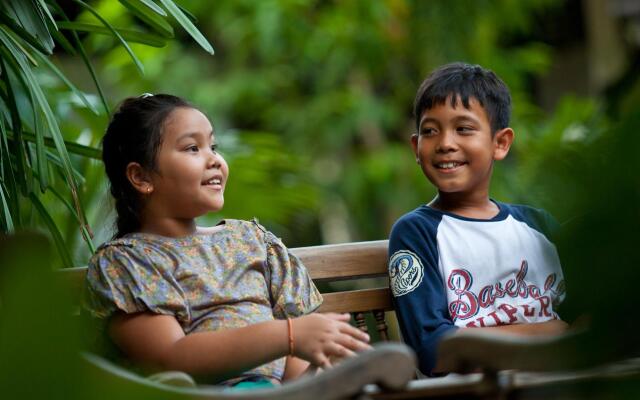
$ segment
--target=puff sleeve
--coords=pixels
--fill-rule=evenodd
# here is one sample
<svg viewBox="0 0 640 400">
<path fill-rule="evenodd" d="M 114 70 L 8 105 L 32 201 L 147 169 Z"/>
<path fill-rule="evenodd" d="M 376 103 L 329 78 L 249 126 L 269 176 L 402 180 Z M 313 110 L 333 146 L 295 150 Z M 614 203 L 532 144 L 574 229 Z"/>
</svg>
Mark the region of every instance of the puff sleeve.
<svg viewBox="0 0 640 400">
<path fill-rule="evenodd" d="M 149 312 L 166 315 L 173 315 L 182 323 L 190 319 L 188 304 L 184 292 L 172 275 L 170 268 L 163 268 L 162 263 L 154 259 L 152 254 L 136 247 L 123 244 L 109 244 L 100 248 L 92 258 L 87 271 L 84 307 L 92 316 L 100 318 L 107 318 L 118 311 L 129 314 L 139 312 Z"/>
<path fill-rule="evenodd" d="M 270 272 L 270 291 L 272 296 L 273 312 L 276 318 L 281 319 L 300 316 L 313 312 L 322 304 L 322 297 L 301 261 L 287 249 L 281 241 L 271 233 L 267 231 L 264 236 L 267 243 L 267 265 Z"/>
</svg>

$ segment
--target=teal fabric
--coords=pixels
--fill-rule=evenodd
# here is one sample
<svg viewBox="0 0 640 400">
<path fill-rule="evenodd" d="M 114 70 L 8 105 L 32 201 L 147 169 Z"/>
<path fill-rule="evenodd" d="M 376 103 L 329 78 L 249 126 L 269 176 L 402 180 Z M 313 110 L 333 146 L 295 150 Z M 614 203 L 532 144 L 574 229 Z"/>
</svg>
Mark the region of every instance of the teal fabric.
<svg viewBox="0 0 640 400">
<path fill-rule="evenodd" d="M 264 389 L 272 387 L 275 387 L 275 384 L 268 380 L 264 379 L 252 381 L 242 381 L 230 388 L 230 390 L 245 390 Z"/>
</svg>

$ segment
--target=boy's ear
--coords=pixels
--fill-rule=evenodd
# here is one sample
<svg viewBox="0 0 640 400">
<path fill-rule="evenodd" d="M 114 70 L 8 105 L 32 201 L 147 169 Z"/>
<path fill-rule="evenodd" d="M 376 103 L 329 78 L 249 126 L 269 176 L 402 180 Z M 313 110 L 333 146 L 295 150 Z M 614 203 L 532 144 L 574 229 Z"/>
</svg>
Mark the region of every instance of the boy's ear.
<svg viewBox="0 0 640 400">
<path fill-rule="evenodd" d="M 150 194 L 153 190 L 153 185 L 150 178 L 149 174 L 139 163 L 135 162 L 130 162 L 126 168 L 126 174 L 127 178 L 136 191 L 142 194 Z"/>
<path fill-rule="evenodd" d="M 411 145 L 416 158 L 416 162 L 420 163 L 420 161 L 418 157 L 418 150 L 417 152 L 418 146 L 418 134 L 413 134 L 411 137 Z"/>
<path fill-rule="evenodd" d="M 508 127 L 500 130 L 495 133 L 493 140 L 494 145 L 494 149 L 493 160 L 500 160 L 504 159 L 507 155 L 513 142 L 514 138 L 514 130 Z"/>
</svg>

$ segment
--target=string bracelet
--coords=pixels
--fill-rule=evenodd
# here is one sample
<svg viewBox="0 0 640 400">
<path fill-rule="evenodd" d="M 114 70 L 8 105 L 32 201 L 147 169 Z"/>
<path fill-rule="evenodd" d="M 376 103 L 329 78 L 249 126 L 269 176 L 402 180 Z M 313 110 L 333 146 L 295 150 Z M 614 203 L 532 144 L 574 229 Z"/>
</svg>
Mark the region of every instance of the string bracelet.
<svg viewBox="0 0 640 400">
<path fill-rule="evenodd" d="M 294 356 L 294 346 L 293 325 L 292 320 L 291 318 L 287 318 L 288 333 L 289 353 L 290 356 Z"/>
</svg>

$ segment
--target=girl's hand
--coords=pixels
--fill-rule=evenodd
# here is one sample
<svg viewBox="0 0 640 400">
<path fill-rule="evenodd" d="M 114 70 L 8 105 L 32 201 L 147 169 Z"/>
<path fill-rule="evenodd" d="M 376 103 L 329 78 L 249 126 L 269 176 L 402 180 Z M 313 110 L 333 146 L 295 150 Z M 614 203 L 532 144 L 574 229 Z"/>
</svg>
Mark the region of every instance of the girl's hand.
<svg viewBox="0 0 640 400">
<path fill-rule="evenodd" d="M 332 366 L 332 361 L 354 355 L 354 352 L 369 349 L 369 335 L 348 324 L 350 318 L 349 314 L 328 313 L 324 314 L 313 313 L 293 320 L 293 335 L 295 356 L 305 359 L 315 366 L 326 368 Z"/>
</svg>

